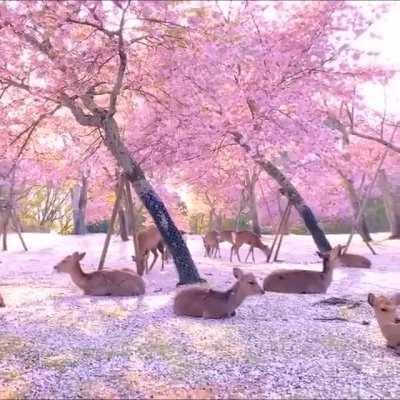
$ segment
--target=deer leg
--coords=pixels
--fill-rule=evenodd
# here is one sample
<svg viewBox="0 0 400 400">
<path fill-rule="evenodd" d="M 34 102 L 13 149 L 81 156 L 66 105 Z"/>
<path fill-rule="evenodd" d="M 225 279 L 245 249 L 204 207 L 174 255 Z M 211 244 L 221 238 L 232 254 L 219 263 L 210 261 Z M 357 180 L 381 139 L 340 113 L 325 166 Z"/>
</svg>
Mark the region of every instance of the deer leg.
<svg viewBox="0 0 400 400">
<path fill-rule="evenodd" d="M 218 247 L 217 247 L 219 255 L 219 258 L 222 258 L 221 255 L 219 244 L 218 243 Z"/>
<path fill-rule="evenodd" d="M 253 245 L 251 248 L 253 263 L 255 264 L 254 249 Z"/>
<path fill-rule="evenodd" d="M 151 252 L 152 252 L 154 257 L 152 262 L 149 268 L 149 271 L 151 271 L 155 263 L 158 258 L 158 252 L 156 248 L 152 249 Z"/>
<path fill-rule="evenodd" d="M 240 263 L 243 261 L 241 261 L 239 252 L 240 246 L 236 246 L 235 248 L 236 250 L 236 254 L 239 261 Z"/>
<path fill-rule="evenodd" d="M 250 246 L 249 250 L 245 259 L 246 264 L 248 260 L 248 258 L 252 250 L 252 246 Z"/>
<path fill-rule="evenodd" d="M 234 247 L 236 246 L 232 245 L 230 253 L 230 262 L 232 262 L 233 253 L 234 249 Z"/>
</svg>

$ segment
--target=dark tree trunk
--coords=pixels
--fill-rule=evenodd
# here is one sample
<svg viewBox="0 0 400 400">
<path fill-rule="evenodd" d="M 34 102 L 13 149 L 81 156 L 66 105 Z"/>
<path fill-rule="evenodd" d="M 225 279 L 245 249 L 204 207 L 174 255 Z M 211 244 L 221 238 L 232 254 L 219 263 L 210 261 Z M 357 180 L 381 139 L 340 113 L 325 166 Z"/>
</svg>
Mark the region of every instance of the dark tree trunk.
<svg viewBox="0 0 400 400">
<path fill-rule="evenodd" d="M 386 216 L 390 226 L 391 234 L 390 238 L 395 239 L 400 238 L 400 187 L 398 186 L 394 188 L 390 183 L 387 177 L 385 170 L 381 169 L 378 176 L 378 184 L 382 193 L 385 208 Z"/>
<path fill-rule="evenodd" d="M 126 214 L 123 208 L 120 208 L 118 212 L 119 227 L 119 231 L 120 235 L 122 241 L 126 241 L 125 242 L 129 240 L 128 234 L 128 230 Z"/>
<path fill-rule="evenodd" d="M 339 172 L 342 179 L 343 184 L 347 192 L 350 202 L 352 206 L 355 218 L 356 218 L 359 213 L 360 207 L 361 205 L 359 197 L 352 181 L 352 180 L 347 177 L 340 171 Z M 365 242 L 369 242 L 372 240 L 367 223 L 364 213 L 359 220 L 358 227 L 357 225 L 357 230 Z"/>
<path fill-rule="evenodd" d="M 86 222 L 87 195 L 88 189 L 88 178 L 85 176 L 83 176 L 81 182 L 73 187 L 71 191 L 71 195 L 73 211 L 73 227 L 74 225 L 73 233 L 77 235 L 82 235 L 87 233 Z"/>
<path fill-rule="evenodd" d="M 297 211 L 303 220 L 315 243 L 319 251 L 323 252 L 331 250 L 332 248 L 325 234 L 319 225 L 311 209 L 305 203 L 301 195 L 289 180 L 272 162 L 264 160 L 260 155 L 250 155 L 256 164 L 260 166 L 263 170 L 277 182 L 281 188 L 281 194 L 285 195 Z M 231 132 L 234 139 L 248 154 L 252 154 L 251 149 L 244 141 L 241 134 L 237 132 Z"/>
<path fill-rule="evenodd" d="M 103 127 L 105 135 L 105 144 L 123 170 L 128 180 L 131 184 L 136 193 L 152 217 L 162 236 L 175 263 L 179 277 L 178 285 L 203 282 L 192 259 L 191 255 L 179 231 L 176 227 L 162 201 L 157 195 L 151 185 L 147 180 L 141 168 L 131 156 L 128 150 L 120 138 L 117 125 L 115 120 L 111 115 L 103 119 Z"/>
</svg>

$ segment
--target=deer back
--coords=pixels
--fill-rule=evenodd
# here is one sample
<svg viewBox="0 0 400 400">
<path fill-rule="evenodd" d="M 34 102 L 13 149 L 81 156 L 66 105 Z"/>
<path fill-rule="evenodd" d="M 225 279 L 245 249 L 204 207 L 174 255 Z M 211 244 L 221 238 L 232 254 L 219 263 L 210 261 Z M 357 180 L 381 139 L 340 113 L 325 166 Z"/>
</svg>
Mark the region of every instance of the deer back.
<svg viewBox="0 0 400 400">
<path fill-rule="evenodd" d="M 203 242 L 204 240 L 204 244 L 210 247 L 218 247 L 219 241 L 219 237 L 218 232 L 214 231 L 209 231 L 204 237 Z"/>
<path fill-rule="evenodd" d="M 157 227 L 153 225 L 138 233 L 137 240 L 139 249 L 142 255 L 146 253 L 150 250 L 157 248 L 158 244 L 162 241 L 162 237 Z"/>
<path fill-rule="evenodd" d="M 340 260 L 343 266 L 349 267 L 360 268 L 370 268 L 371 266 L 371 261 L 367 258 L 363 256 L 352 254 L 345 253 L 340 256 Z"/>
</svg>

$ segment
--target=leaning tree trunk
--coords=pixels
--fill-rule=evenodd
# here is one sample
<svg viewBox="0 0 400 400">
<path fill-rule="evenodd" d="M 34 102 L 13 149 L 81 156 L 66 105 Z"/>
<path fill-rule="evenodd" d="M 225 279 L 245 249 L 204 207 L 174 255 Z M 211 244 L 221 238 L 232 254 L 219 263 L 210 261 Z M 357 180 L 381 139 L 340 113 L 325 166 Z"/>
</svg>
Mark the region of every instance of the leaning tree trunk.
<svg viewBox="0 0 400 400">
<path fill-rule="evenodd" d="M 82 235 L 87 233 L 86 222 L 87 195 L 88 189 L 88 177 L 83 176 L 80 184 L 76 184 L 71 190 L 71 196 L 73 212 L 73 233 L 77 235 Z"/>
<path fill-rule="evenodd" d="M 256 196 L 256 185 L 257 179 L 255 174 L 253 172 L 253 176 L 249 177 L 248 184 L 248 195 L 250 215 L 252 223 L 252 229 L 255 234 L 260 235 L 261 235 L 261 230 L 259 222 L 257 207 Z"/>
<path fill-rule="evenodd" d="M 272 178 L 279 184 L 281 194 L 285 195 L 293 206 L 294 206 L 303 220 L 315 243 L 320 252 L 330 251 L 332 248 L 325 234 L 319 225 L 311 209 L 305 202 L 301 195 L 290 181 L 272 162 L 264 160 L 260 155 L 254 154 L 248 144 L 244 142 L 242 135 L 237 132 L 231 132 L 234 139 L 244 150 L 248 154 L 252 157 L 253 161 L 258 165 Z"/>
<path fill-rule="evenodd" d="M 103 127 L 105 135 L 104 142 L 108 149 L 113 155 L 124 172 L 126 177 L 131 184 L 136 193 L 152 217 L 162 236 L 175 263 L 179 277 L 178 285 L 203 282 L 192 259 L 191 255 L 179 231 L 176 227 L 162 201 L 155 192 L 152 186 L 147 180 L 141 168 L 131 156 L 128 150 L 120 138 L 117 124 L 113 116 L 106 116 L 103 120 Z"/>
<path fill-rule="evenodd" d="M 385 209 L 386 215 L 390 226 L 391 234 L 390 238 L 395 239 L 400 238 L 400 185 L 394 188 L 390 183 L 387 177 L 387 175 L 384 169 L 380 169 L 378 177 L 378 184 L 382 193 Z"/>
<path fill-rule="evenodd" d="M 361 204 L 359 197 L 352 181 L 348 178 L 341 172 L 339 171 L 342 181 L 348 195 L 350 202 L 352 206 L 355 218 L 358 216 Z M 358 224 L 357 229 L 360 235 L 365 242 L 369 242 L 372 241 L 366 219 L 364 213 L 359 220 Z"/>
</svg>

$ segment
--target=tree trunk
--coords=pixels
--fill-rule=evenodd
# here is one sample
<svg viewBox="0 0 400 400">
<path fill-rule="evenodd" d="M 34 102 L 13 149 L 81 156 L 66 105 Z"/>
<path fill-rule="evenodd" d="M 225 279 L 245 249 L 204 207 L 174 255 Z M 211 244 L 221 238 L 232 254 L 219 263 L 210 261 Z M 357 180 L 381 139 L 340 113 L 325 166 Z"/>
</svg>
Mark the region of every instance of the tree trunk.
<svg viewBox="0 0 400 400">
<path fill-rule="evenodd" d="M 353 183 L 351 179 L 347 178 L 340 170 L 339 173 L 342 179 L 343 184 L 347 192 L 350 202 L 352 206 L 355 218 L 356 218 L 359 213 L 360 207 L 360 200 L 356 190 Z M 357 228 L 358 232 L 365 242 L 369 242 L 372 240 L 367 223 L 364 213 L 359 220 Z"/>
<path fill-rule="evenodd" d="M 271 162 L 263 159 L 258 155 L 254 155 L 249 145 L 245 143 L 241 134 L 237 132 L 231 132 L 234 139 L 252 158 L 256 164 L 260 166 L 265 172 L 279 184 L 281 188 L 280 190 L 281 194 L 285 195 L 297 211 L 303 220 L 315 243 L 319 251 L 323 252 L 331 250 L 332 248 L 325 234 L 318 224 L 318 223 L 311 209 L 305 203 L 303 198 L 287 177 Z"/>
<path fill-rule="evenodd" d="M 126 177 L 131 184 L 136 193 L 152 217 L 162 236 L 175 263 L 179 277 L 178 285 L 203 282 L 192 259 L 191 255 L 179 231 L 176 227 L 162 201 L 157 195 L 151 185 L 147 180 L 141 168 L 131 156 L 128 150 L 120 138 L 116 121 L 113 116 L 105 116 L 102 122 L 105 135 L 104 143 L 113 155 L 124 172 Z"/>
<path fill-rule="evenodd" d="M 240 230 L 240 221 L 243 209 L 244 209 L 245 205 L 245 199 L 244 188 L 241 192 L 239 207 L 238 213 L 236 219 L 235 226 L 235 230 L 238 231 Z"/>
<path fill-rule="evenodd" d="M 80 184 L 76 184 L 71 190 L 71 196 L 73 211 L 73 233 L 77 235 L 82 235 L 87 233 L 86 222 L 85 223 L 86 215 L 87 201 L 88 181 L 87 177 L 83 176 Z"/>
<path fill-rule="evenodd" d="M 127 220 L 125 211 L 121 206 L 118 212 L 119 227 L 119 231 L 121 239 L 121 240 L 125 242 L 129 240 L 128 233 L 128 231 Z"/>
<path fill-rule="evenodd" d="M 213 208 L 211 208 L 209 212 L 209 216 L 208 231 L 211 231 L 215 229 L 215 209 Z"/>
<path fill-rule="evenodd" d="M 255 191 L 256 187 L 257 177 L 255 173 L 254 172 L 252 176 L 248 175 L 248 181 L 247 185 L 248 193 L 249 205 L 250 215 L 252 222 L 252 229 L 255 234 L 260 235 L 261 235 L 261 230 L 259 222 L 257 207 L 256 197 L 256 193 Z"/>
<path fill-rule="evenodd" d="M 381 169 L 378 176 L 378 184 L 383 196 L 384 203 L 386 215 L 388 221 L 390 226 L 391 234 L 390 238 L 395 239 L 400 238 L 400 186 L 393 188 L 388 179 L 385 170 Z"/>
</svg>

